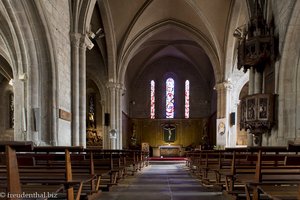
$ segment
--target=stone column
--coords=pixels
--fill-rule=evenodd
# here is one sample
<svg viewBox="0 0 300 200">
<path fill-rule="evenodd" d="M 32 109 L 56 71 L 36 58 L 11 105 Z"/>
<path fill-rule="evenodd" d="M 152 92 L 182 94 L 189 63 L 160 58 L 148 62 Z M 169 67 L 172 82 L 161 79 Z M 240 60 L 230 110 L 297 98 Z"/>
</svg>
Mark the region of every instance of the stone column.
<svg viewBox="0 0 300 200">
<path fill-rule="evenodd" d="M 234 139 L 235 137 L 231 134 L 233 134 L 230 129 L 230 122 L 231 100 L 232 88 L 233 88 L 232 84 L 229 80 L 224 82 L 224 85 L 226 93 L 226 111 L 225 109 L 226 115 L 225 113 L 226 119 L 226 146 L 233 147 L 234 147 L 236 143 L 236 139 Z"/>
<path fill-rule="evenodd" d="M 110 139 L 116 140 L 116 142 L 113 148 L 120 149 L 122 148 L 122 133 L 121 135 L 122 127 L 122 115 L 121 102 L 122 94 L 124 89 L 121 84 L 113 82 L 108 82 L 107 85 L 108 89 L 109 87 L 110 95 L 110 126 L 108 130 L 108 132 L 115 130 L 116 133 L 115 138 L 110 137 Z"/>
<path fill-rule="evenodd" d="M 214 89 L 216 90 L 217 94 L 217 119 L 227 118 L 226 117 L 227 103 L 226 103 L 227 101 L 226 96 L 227 98 L 227 93 L 225 85 L 226 82 L 221 82 L 216 85 Z M 216 136 L 217 140 L 217 145 L 227 145 L 227 136 L 228 128 L 226 123 L 225 126 L 225 141 L 223 140 L 224 136 L 220 137 L 222 139 L 220 140 L 218 135 Z M 218 134 L 218 126 L 217 129 L 216 134 Z"/>
<path fill-rule="evenodd" d="M 255 71 L 255 75 L 254 80 L 255 78 L 254 90 L 254 94 L 257 94 L 262 93 L 263 77 L 263 73 L 261 72 Z M 256 134 L 258 135 L 253 135 L 253 146 L 261 146 L 262 144 L 262 134 Z"/>
<path fill-rule="evenodd" d="M 224 83 L 225 82 L 221 82 L 221 83 L 216 84 L 214 88 L 216 90 L 217 94 L 217 119 L 224 118 L 226 117 L 226 89 Z"/>
<path fill-rule="evenodd" d="M 118 149 L 122 149 L 122 133 L 121 135 L 122 128 L 121 124 L 122 120 L 122 116 L 121 99 L 122 98 L 121 85 L 119 84 L 117 84 L 116 91 L 116 111 L 115 109 L 116 115 L 116 121 L 115 126 L 118 131 L 117 138 L 116 137 L 117 141 L 116 148 Z"/>
<path fill-rule="evenodd" d="M 79 82 L 80 84 L 79 77 L 79 48 L 81 36 L 81 34 L 77 33 L 71 33 L 71 99 L 71 110 L 72 114 L 71 121 L 72 145 L 74 146 L 78 146 L 79 144 Z"/>
<path fill-rule="evenodd" d="M 254 81 L 255 73 L 253 68 L 251 67 L 249 70 L 249 87 L 248 90 L 249 88 L 248 93 L 250 95 L 254 94 Z"/>
<path fill-rule="evenodd" d="M 118 139 L 118 145 L 117 145 L 119 149 L 121 149 L 123 148 L 123 144 L 122 123 L 122 96 L 125 95 L 125 90 L 126 90 L 123 84 L 118 84 L 117 91 L 117 108 L 116 112 L 117 112 L 117 130 L 119 130 Z"/>
<path fill-rule="evenodd" d="M 108 81 L 107 86 L 110 92 L 110 108 L 108 108 L 110 115 L 110 126 L 108 127 L 108 131 L 110 142 L 110 148 L 112 149 L 116 149 L 116 146 L 114 142 L 112 142 L 116 139 L 115 137 L 111 137 L 111 132 L 112 130 L 119 131 L 117 130 L 116 129 L 116 110 L 116 94 L 117 84 L 114 82 L 109 82 Z"/>
<path fill-rule="evenodd" d="M 14 90 L 14 129 L 13 133 L 14 135 L 13 139 L 17 141 L 22 141 L 27 139 L 27 131 L 28 126 L 27 122 L 26 103 L 25 97 L 26 91 L 25 82 L 21 81 L 17 78 L 15 78 L 14 81 L 13 86 Z"/>
<path fill-rule="evenodd" d="M 255 70 L 252 66 L 249 70 L 249 86 L 248 95 L 251 95 L 255 93 Z M 247 146 L 253 146 L 253 135 L 249 130 L 245 130 L 247 131 Z"/>
<path fill-rule="evenodd" d="M 91 42 L 87 35 L 82 35 L 81 38 L 79 52 L 79 134 L 80 138 L 79 139 L 79 143 L 80 145 L 85 147 L 86 145 L 86 50 L 87 44 L 91 43 Z"/>
</svg>

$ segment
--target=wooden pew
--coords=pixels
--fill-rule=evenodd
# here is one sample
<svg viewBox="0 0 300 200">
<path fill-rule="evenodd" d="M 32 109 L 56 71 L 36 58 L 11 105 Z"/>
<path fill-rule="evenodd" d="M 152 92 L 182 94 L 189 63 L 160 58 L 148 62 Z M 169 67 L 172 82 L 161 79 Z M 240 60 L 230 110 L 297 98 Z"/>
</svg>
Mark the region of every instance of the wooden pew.
<svg viewBox="0 0 300 200">
<path fill-rule="evenodd" d="M 6 160 L 5 168 L 1 167 L 1 179 L 3 184 L 0 185 L 0 190 L 6 194 L 8 199 L 18 199 L 22 198 L 22 195 L 30 196 L 34 196 L 34 193 L 39 192 L 41 187 L 44 186 L 38 185 L 25 185 L 21 184 L 19 170 L 17 160 L 16 151 L 31 151 L 33 148 L 33 142 L 0 142 L 0 150 L 4 159 L 0 160 Z M 45 186 L 43 191 L 48 194 L 49 193 L 60 193 L 64 188 L 64 184 L 59 183 L 49 186 Z M 7 175 L 5 178 L 3 175 L 3 173 Z M 5 155 L 4 153 L 5 150 Z"/>
<path fill-rule="evenodd" d="M 13 171 L 19 173 L 7 173 L 10 175 L 15 174 L 11 177 L 2 177 L 3 174 L 6 174 L 6 169 L 0 168 L 0 173 L 1 179 L 10 183 L 14 182 L 14 184 L 8 184 L 8 189 L 12 193 L 20 194 L 20 192 L 34 192 L 51 191 L 60 195 L 59 198 L 64 198 L 70 200 L 84 198 L 92 198 L 100 192 L 101 185 L 105 184 L 105 175 L 109 176 L 108 187 L 112 185 L 117 184 L 117 180 L 126 177 L 126 169 L 131 168 L 135 171 L 139 170 L 146 165 L 147 160 L 141 151 L 131 150 L 104 150 L 95 148 L 84 149 L 81 147 L 33 147 L 33 143 L 29 143 L 30 149 L 23 146 L 28 143 L 20 143 L 18 148 L 21 152 L 16 154 L 15 149 L 11 151 L 7 150 L 7 156 L 9 162 L 14 164 L 12 169 L 11 164 L 7 166 L 8 172 Z M 0 186 L 0 192 L 8 190 L 4 184 L 1 190 Z M 7 145 L 3 144 L 0 148 L 3 152 Z M 12 190 L 9 185 L 22 189 Z M 15 179 L 19 180 L 16 183 Z M 7 143 L 11 145 L 12 142 Z"/>
<path fill-rule="evenodd" d="M 218 150 L 212 151 L 201 151 L 196 153 L 199 154 L 195 156 L 195 152 L 191 154 L 194 159 L 189 158 L 189 166 L 197 157 L 196 167 L 199 171 L 203 171 L 200 177 L 204 183 L 216 185 L 225 187 L 226 191 L 227 192 L 234 195 L 237 195 L 241 193 L 245 193 L 244 184 L 245 180 L 253 179 L 255 172 L 258 148 L 254 147 L 255 148 L 230 148 L 223 151 Z M 275 166 L 283 165 L 284 156 L 280 155 L 269 155 L 263 157 L 270 160 L 263 164 L 265 167 L 269 167 L 271 168 Z M 280 147 L 270 147 L 266 148 L 262 147 L 261 149 L 266 149 L 263 151 L 275 152 L 282 151 L 286 152 L 286 148 Z M 206 175 L 213 170 L 216 174 L 216 177 Z M 217 162 L 217 157 L 219 159 Z M 217 155 L 219 154 L 219 158 Z"/>
<path fill-rule="evenodd" d="M 56 178 L 58 179 L 62 178 L 69 182 L 80 182 L 80 184 L 73 188 L 69 188 L 67 192 L 72 193 L 74 189 L 76 189 L 78 197 L 83 196 L 90 196 L 98 192 L 99 188 L 96 187 L 96 183 L 99 182 L 99 177 L 93 173 L 92 159 L 86 159 L 86 155 L 84 153 L 84 147 L 70 147 L 58 146 L 56 147 L 37 147 L 34 149 L 36 162 L 37 163 L 35 167 L 37 167 L 42 174 L 45 169 L 49 174 L 49 168 L 54 173 L 56 173 L 56 176 L 51 177 L 52 179 Z M 47 174 L 43 176 L 47 179 Z M 46 152 L 46 155 L 42 154 Z"/>
<path fill-rule="evenodd" d="M 254 180 L 247 183 L 245 187 L 246 192 L 248 200 L 252 199 L 257 200 L 261 198 L 261 194 L 267 196 L 273 199 L 299 199 L 300 195 L 300 190 L 299 186 L 300 180 L 300 160 L 299 162 L 300 157 L 299 155 L 285 154 L 284 166 L 278 166 L 272 169 L 265 169 L 263 165 L 263 157 L 261 151 L 259 151 L 255 175 Z M 298 152 L 299 148 L 289 148 L 288 151 L 294 152 Z M 251 196 L 250 189 L 253 188 L 253 192 Z"/>
<path fill-rule="evenodd" d="M 253 147 L 247 149 L 247 159 L 243 160 L 242 165 L 235 162 L 232 163 L 231 173 L 225 175 L 228 180 L 226 191 L 227 193 L 236 197 L 243 195 L 246 195 L 249 200 L 251 198 L 249 193 L 252 193 L 251 186 L 250 188 L 248 182 L 257 183 L 275 182 L 278 184 L 283 181 L 285 182 L 293 178 L 293 182 L 298 181 L 295 172 L 300 171 L 294 166 L 289 166 L 285 165 L 285 157 L 293 152 L 289 152 L 286 147 Z M 254 187 L 253 197 L 256 199 L 258 187 Z M 234 157 L 233 161 L 237 159 Z"/>
<path fill-rule="evenodd" d="M 35 161 L 32 163 L 22 164 L 18 166 L 19 174 L 19 178 L 23 188 L 30 187 L 34 184 L 37 188 L 32 192 L 43 192 L 48 190 L 46 189 L 53 187 L 58 184 L 63 186 L 63 191 L 58 192 L 58 196 L 62 198 L 73 199 L 79 199 L 85 196 L 90 196 L 96 192 L 94 188 L 94 183 L 96 180 L 96 175 L 90 173 L 89 167 L 84 168 L 76 166 L 72 166 L 72 158 L 77 157 L 82 157 L 81 152 L 83 152 L 83 147 L 35 147 L 32 151 L 24 153 L 17 154 L 18 159 L 21 160 L 25 157 L 26 159 L 31 157 Z M 82 187 L 87 184 L 90 185 L 88 190 Z M 86 160 L 82 160 L 79 162 L 91 162 Z"/>
</svg>

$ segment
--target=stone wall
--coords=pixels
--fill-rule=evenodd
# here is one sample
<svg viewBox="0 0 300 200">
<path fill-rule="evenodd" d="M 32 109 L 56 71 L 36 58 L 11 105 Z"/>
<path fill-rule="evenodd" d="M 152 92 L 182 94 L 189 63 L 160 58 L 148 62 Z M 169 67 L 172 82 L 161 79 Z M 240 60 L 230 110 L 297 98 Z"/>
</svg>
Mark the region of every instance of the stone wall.
<svg viewBox="0 0 300 200">
<path fill-rule="evenodd" d="M 49 1 L 45 0 L 43 2 L 46 11 L 46 15 L 49 21 L 50 30 L 53 38 L 55 51 L 56 55 L 57 67 L 58 89 L 58 108 L 59 108 L 68 112 L 71 112 L 71 63 L 70 38 L 69 34 L 70 32 L 70 25 L 69 0 L 53 0 Z M 71 145 L 71 131 L 70 122 L 65 120 L 59 119 L 58 128 L 58 145 Z"/>
<path fill-rule="evenodd" d="M 300 5 L 299 1 L 291 0 L 287 1 L 272 1 L 272 6 L 275 22 L 275 34 L 278 38 L 279 42 L 279 51 L 278 60 L 275 66 L 275 91 L 278 95 L 277 114 L 277 122 L 270 135 L 264 135 L 263 145 L 286 145 L 288 141 L 295 140 L 300 137 L 299 131 L 300 129 L 300 114 L 298 105 L 300 104 L 299 93 L 300 82 L 298 81 L 300 72 L 299 71 L 299 55 L 300 51 L 299 47 L 300 37 L 300 21 L 299 17 Z"/>
</svg>

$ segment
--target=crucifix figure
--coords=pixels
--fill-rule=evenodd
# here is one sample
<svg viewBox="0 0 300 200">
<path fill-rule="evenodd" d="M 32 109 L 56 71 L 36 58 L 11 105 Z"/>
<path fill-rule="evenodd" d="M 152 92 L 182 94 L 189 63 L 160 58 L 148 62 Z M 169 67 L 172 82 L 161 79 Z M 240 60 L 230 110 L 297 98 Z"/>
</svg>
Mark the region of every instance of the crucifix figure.
<svg viewBox="0 0 300 200">
<path fill-rule="evenodd" d="M 168 140 L 166 141 L 171 141 L 172 137 L 172 133 L 173 135 L 172 130 L 175 130 L 175 127 L 173 126 L 165 126 L 163 129 L 167 131 L 168 131 Z"/>
</svg>

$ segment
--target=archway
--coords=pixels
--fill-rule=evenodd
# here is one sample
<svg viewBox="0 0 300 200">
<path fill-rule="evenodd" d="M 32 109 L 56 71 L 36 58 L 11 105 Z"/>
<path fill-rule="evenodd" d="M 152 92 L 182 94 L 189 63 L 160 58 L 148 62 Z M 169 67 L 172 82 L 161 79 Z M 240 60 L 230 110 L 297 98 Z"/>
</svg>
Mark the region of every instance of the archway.
<svg viewBox="0 0 300 200">
<path fill-rule="evenodd" d="M 8 80 L 0 72 L 0 93 L 2 94 L 0 98 L 0 118 L 2 119 L 0 122 L 0 141 L 2 140 L 7 141 L 5 140 L 10 141 L 14 140 L 14 109 L 14 98 L 13 83 L 12 79 Z M 0 69 L 1 67 L 1 62 L 0 64 Z"/>
</svg>

